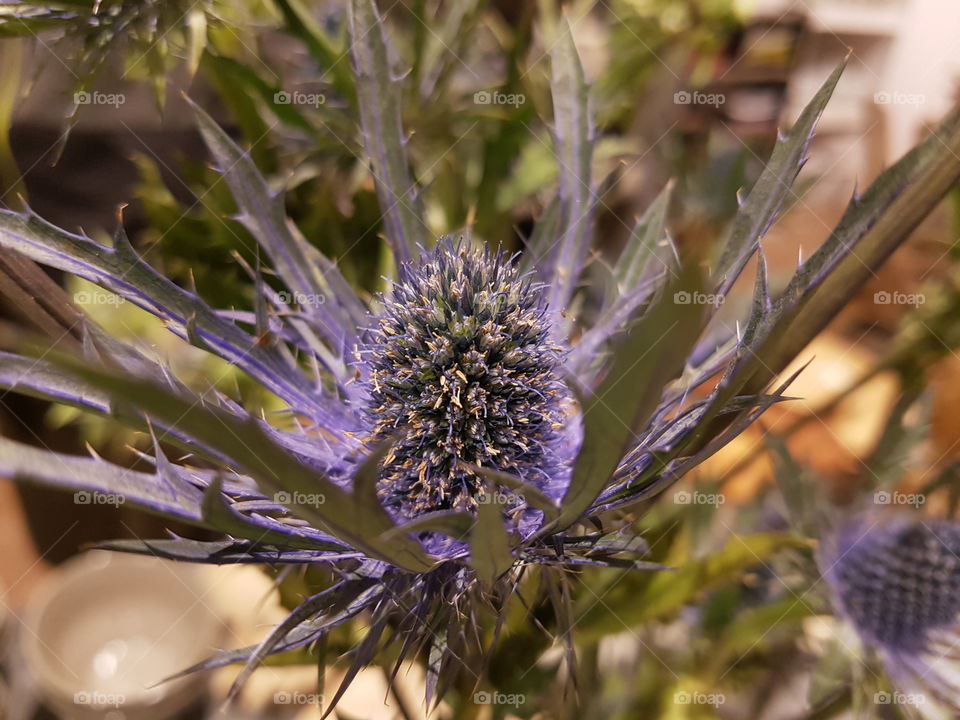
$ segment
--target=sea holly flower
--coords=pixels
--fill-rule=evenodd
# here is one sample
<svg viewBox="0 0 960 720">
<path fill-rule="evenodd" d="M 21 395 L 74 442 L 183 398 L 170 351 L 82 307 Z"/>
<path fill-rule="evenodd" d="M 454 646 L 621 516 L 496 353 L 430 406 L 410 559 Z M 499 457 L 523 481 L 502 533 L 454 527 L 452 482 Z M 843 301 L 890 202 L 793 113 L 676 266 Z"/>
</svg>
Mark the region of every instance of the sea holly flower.
<svg viewBox="0 0 960 720">
<path fill-rule="evenodd" d="M 405 521 L 429 512 L 448 510 L 474 511 L 485 499 L 485 482 L 479 468 L 514 474 L 557 503 L 566 489 L 579 435 L 572 398 L 561 374 L 565 348 L 553 339 L 557 333 L 547 312 L 544 287 L 523 276 L 504 254 L 474 248 L 443 239 L 434 250 L 422 252 L 420 263 L 402 265 L 400 275 L 361 351 L 361 364 L 368 378 L 370 438 L 377 443 L 396 438 L 385 456 L 376 486 L 381 504 L 397 518 Z M 507 510 L 528 535 L 542 515 L 516 493 Z"/>
<path fill-rule="evenodd" d="M 818 557 L 822 573 L 831 589 L 839 615 L 851 624 L 863 642 L 878 651 L 903 703 L 927 718 L 950 718 L 960 711 L 960 525 L 953 521 L 922 519 L 899 514 L 891 517 L 862 516 L 842 525 L 826 537 Z M 890 702 L 882 693 L 879 702 Z"/>
<path fill-rule="evenodd" d="M 427 698 L 440 697 L 459 673 L 480 684 L 508 602 L 527 576 L 540 573 L 574 664 L 569 569 L 587 565 L 650 570 L 625 509 L 638 509 L 738 434 L 772 404 L 781 400 L 790 379 L 771 389 L 772 381 L 960 176 L 960 137 L 957 113 L 852 203 L 837 228 L 776 297 L 768 286 L 761 239 L 791 192 L 816 122 L 843 70 L 835 69 L 788 134 L 781 135 L 768 165 L 746 198 L 715 261 L 696 247 L 679 262 L 666 229 L 669 187 L 640 219 L 615 266 L 613 286 L 589 327 L 573 311 L 591 244 L 591 217 L 598 199 L 590 176 L 593 135 L 586 83 L 569 30 L 562 21 L 551 52 L 554 142 L 559 187 L 520 258 L 458 238 L 435 241 L 427 231 L 420 197 L 406 161 L 397 87 L 382 25 L 370 0 L 353 0 L 349 10 L 357 108 L 397 274 L 386 294 L 367 307 L 332 262 L 301 236 L 251 159 L 199 108 L 196 120 L 246 227 L 284 288 L 277 290 L 252 267 L 253 309 L 221 311 L 163 277 L 134 250 L 120 227 L 110 246 L 53 226 L 31 213 L 0 212 L 0 245 L 97 284 L 156 315 L 182 339 L 233 364 L 287 405 L 287 422 L 269 422 L 222 392 L 193 392 L 160 362 L 85 321 L 80 353 L 27 357 L 7 352 L 0 357 L 0 386 L 111 416 L 151 435 L 153 472 L 127 470 L 102 459 L 65 456 L 0 438 L 0 473 L 21 480 L 117 495 L 147 511 L 221 533 L 223 540 L 202 542 L 180 537 L 106 543 L 112 549 L 192 562 L 324 565 L 337 580 L 306 599 L 258 646 L 222 653 L 197 667 L 245 662 L 237 688 L 267 654 L 320 645 L 331 630 L 364 612 L 370 624 L 332 706 L 358 671 L 389 644 L 397 663 L 416 655 L 428 664 Z M 722 325 L 714 298 L 725 296 L 752 258 L 758 258 L 752 305 L 743 325 Z M 166 456 L 167 445 L 188 451 L 180 461 Z"/>
</svg>

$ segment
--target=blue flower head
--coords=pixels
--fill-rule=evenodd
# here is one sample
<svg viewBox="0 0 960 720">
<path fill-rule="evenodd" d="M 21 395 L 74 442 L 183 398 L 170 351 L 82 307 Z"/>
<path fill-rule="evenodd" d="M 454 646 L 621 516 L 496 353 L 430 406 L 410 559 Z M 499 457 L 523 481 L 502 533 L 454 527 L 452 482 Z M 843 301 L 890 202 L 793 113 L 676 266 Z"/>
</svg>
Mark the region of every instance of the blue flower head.
<svg viewBox="0 0 960 720">
<path fill-rule="evenodd" d="M 427 512 L 445 510 L 474 511 L 485 494 L 486 482 L 476 469 L 487 468 L 515 475 L 558 501 L 568 482 L 571 457 L 564 432 L 571 396 L 561 377 L 564 352 L 554 341 L 542 289 L 518 271 L 504 254 L 478 249 L 447 239 L 423 254 L 419 262 L 406 265 L 384 303 L 362 352 L 369 387 L 371 435 L 375 443 L 393 439 L 378 480 L 377 492 L 384 506 L 396 515 L 408 519 Z M 529 512 L 521 499 L 506 509 L 520 523 Z"/>
<path fill-rule="evenodd" d="M 960 525 L 952 521 L 919 520 L 901 516 L 888 518 L 863 517 L 842 526 L 825 541 L 819 560 L 841 616 L 848 620 L 866 644 L 878 650 L 892 679 L 902 691 L 930 701 L 930 713 L 938 702 L 960 712 L 960 602 Z"/>
</svg>

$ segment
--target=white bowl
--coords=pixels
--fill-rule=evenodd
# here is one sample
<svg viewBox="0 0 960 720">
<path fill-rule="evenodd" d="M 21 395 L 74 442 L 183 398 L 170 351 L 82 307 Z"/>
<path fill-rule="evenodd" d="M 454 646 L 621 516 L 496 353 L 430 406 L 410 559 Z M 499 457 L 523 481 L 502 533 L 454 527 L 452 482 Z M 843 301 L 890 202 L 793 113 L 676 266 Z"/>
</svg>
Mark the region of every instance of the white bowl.
<svg viewBox="0 0 960 720">
<path fill-rule="evenodd" d="M 156 683 L 213 653 L 224 633 L 223 623 L 204 603 L 206 588 L 201 569 L 151 558 L 92 550 L 67 562 L 31 596 L 20 635 L 23 658 L 43 701 L 67 720 L 92 720 L 121 712 L 129 720 L 167 720 L 201 697 L 204 691 L 204 677 L 196 675 L 154 687 Z"/>
</svg>

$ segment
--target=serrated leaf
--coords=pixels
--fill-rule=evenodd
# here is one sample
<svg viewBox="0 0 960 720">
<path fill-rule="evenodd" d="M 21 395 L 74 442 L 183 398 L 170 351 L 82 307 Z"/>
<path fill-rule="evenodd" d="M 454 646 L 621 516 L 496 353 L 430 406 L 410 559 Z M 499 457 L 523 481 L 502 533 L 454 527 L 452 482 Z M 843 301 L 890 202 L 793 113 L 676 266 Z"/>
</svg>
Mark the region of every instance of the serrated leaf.
<svg viewBox="0 0 960 720">
<path fill-rule="evenodd" d="M 283 550 L 245 540 L 197 541 L 184 538 L 166 540 L 110 540 L 97 543 L 94 548 L 143 555 L 178 561 L 217 565 L 240 564 L 296 565 L 308 563 L 325 563 L 362 556 L 361 553 L 336 553 L 328 551 L 306 550 Z"/>
<path fill-rule="evenodd" d="M 75 457 L 40 449 L 0 437 L 0 475 L 13 480 L 40 484 L 75 493 L 77 504 L 82 505 L 92 503 L 91 493 L 99 493 L 110 498 L 110 504 L 119 505 L 129 503 L 152 513 L 197 525 L 202 524 L 200 509 L 201 495 L 195 488 L 181 487 L 176 492 L 153 475 L 120 467 L 101 459 Z"/>
<path fill-rule="evenodd" d="M 293 628 L 273 648 L 273 653 L 279 653 L 305 646 L 358 614 L 375 602 L 384 593 L 383 589 L 368 579 L 351 579 L 338 584 L 337 597 L 332 615 L 329 614 L 315 620 L 308 620 Z M 239 649 L 219 652 L 215 655 L 164 679 L 163 684 L 194 673 L 248 660 L 259 646 L 252 645 Z"/>
<path fill-rule="evenodd" d="M 551 254 L 552 260 L 541 269 L 546 273 L 541 279 L 547 283 L 548 304 L 557 315 L 566 308 L 577 285 L 591 240 L 592 215 L 591 211 L 593 206 L 591 180 L 593 144 L 593 128 L 588 91 L 581 62 L 565 15 L 558 25 L 558 36 L 551 50 L 551 88 L 554 110 L 554 150 L 558 167 L 558 192 L 561 218 L 557 246 Z"/>
<path fill-rule="evenodd" d="M 43 220 L 31 212 L 23 214 L 0 210 L 0 246 L 12 248 L 42 264 L 74 274 L 112 291 L 165 321 L 172 331 L 186 339 L 191 332 L 200 338 L 205 348 L 243 369 L 268 389 L 307 414 L 315 414 L 319 418 L 327 417 L 330 409 L 317 395 L 314 387 L 287 358 L 275 350 L 259 345 L 255 339 L 232 323 L 223 320 L 197 296 L 176 286 L 135 255 L 123 236 L 115 248 L 106 247 L 82 235 L 71 234 Z"/>
<path fill-rule="evenodd" d="M 263 525 L 253 522 L 231 506 L 222 492 L 223 477 L 216 475 L 204 491 L 201 508 L 204 522 L 209 528 L 237 538 L 244 538 L 259 544 L 272 544 L 276 546 L 310 550 L 321 550 L 341 552 L 351 550 L 345 546 L 279 532 Z"/>
<path fill-rule="evenodd" d="M 672 180 L 666 185 L 633 228 L 625 246 L 618 259 L 614 272 L 620 296 L 628 295 L 651 270 L 651 266 L 658 257 L 658 248 L 666 236 L 666 221 L 674 184 Z M 661 268 L 653 267 L 654 272 L 666 271 L 668 267 L 665 263 L 661 263 Z"/>
<path fill-rule="evenodd" d="M 805 160 L 808 146 L 815 126 L 833 92 L 846 64 L 845 59 L 830 75 L 804 110 L 788 134 L 779 138 L 767 164 L 736 215 L 730 233 L 713 274 L 718 293 L 726 294 L 757 247 L 760 240 L 770 227 L 791 191 L 793 183 Z"/>
<path fill-rule="evenodd" d="M 351 0 L 348 9 L 350 36 L 350 53 L 353 63 L 364 148 L 371 161 L 375 185 L 384 221 L 386 237 L 398 263 L 408 262 L 418 255 L 418 245 L 430 246 L 422 201 L 407 162 L 401 117 L 400 88 L 394 76 L 383 24 L 373 0 Z"/>
<path fill-rule="evenodd" d="M 230 189 L 240 212 L 240 220 L 268 255 L 277 273 L 293 293 L 304 300 L 298 302 L 302 313 L 312 320 L 316 330 L 330 342 L 335 352 L 342 358 L 350 352 L 356 340 L 355 327 L 364 321 L 365 309 L 335 265 L 300 235 L 286 215 L 282 196 L 272 194 L 265 180 L 247 153 L 243 152 L 205 111 L 194 105 L 198 126 Z M 329 368 L 344 381 L 349 376 L 345 366 Z"/>
<path fill-rule="evenodd" d="M 702 326 L 703 306 L 695 301 L 703 284 L 700 270 L 691 264 L 669 285 L 660 298 L 628 331 L 616 349 L 605 377 L 596 390 L 582 398 L 584 437 L 573 471 L 570 485 L 563 499 L 556 527 L 562 528 L 578 520 L 597 498 L 656 408 L 665 385 L 683 372 L 686 357 L 699 335 Z M 688 302 L 676 302 L 685 298 Z"/>
<path fill-rule="evenodd" d="M 133 379 L 81 364 L 71 358 L 57 357 L 56 363 L 109 394 L 117 411 L 122 412 L 125 404 L 136 397 L 136 412 L 144 412 L 162 422 L 172 424 L 231 458 L 237 468 L 254 479 L 267 496 L 282 490 L 287 496 L 281 502 L 296 514 L 337 538 L 399 567 L 420 572 L 432 568 L 432 562 L 419 544 L 407 536 L 394 537 L 388 544 L 378 538 L 394 526 L 385 511 L 373 512 L 360 506 L 353 497 L 317 471 L 304 465 L 278 445 L 254 421 L 242 419 L 218 409 L 199 406 L 153 383 Z M 296 498 L 322 496 L 322 501 L 301 503 Z"/>
</svg>

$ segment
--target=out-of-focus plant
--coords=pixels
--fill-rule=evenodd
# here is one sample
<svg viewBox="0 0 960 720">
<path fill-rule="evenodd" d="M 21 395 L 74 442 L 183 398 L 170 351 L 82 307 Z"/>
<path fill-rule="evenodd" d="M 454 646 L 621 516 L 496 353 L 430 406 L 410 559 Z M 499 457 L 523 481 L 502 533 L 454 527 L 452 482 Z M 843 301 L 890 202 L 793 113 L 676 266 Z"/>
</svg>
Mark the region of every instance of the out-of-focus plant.
<svg viewBox="0 0 960 720">
<path fill-rule="evenodd" d="M 218 168 L 216 208 L 229 208 L 229 221 L 205 207 L 202 222 L 222 222 L 250 284 L 230 308 L 215 310 L 192 285 L 171 283 L 132 247 L 120 226 L 109 244 L 57 228 L 29 212 L 0 212 L 0 245 L 94 283 L 159 318 L 175 335 L 241 372 L 285 410 L 247 395 L 183 382 L 159 354 L 113 337 L 90 318 L 83 324 L 81 353 L 2 354 L 0 385 L 107 416 L 147 434 L 154 472 L 134 472 L 99 458 L 76 458 L 0 438 L 0 472 L 18 480 L 124 496 L 130 505 L 223 534 L 216 542 L 180 538 L 110 542 L 105 547 L 195 562 L 319 566 L 330 573 L 260 645 L 219 654 L 199 667 L 244 662 L 236 687 L 270 654 L 311 647 L 324 664 L 327 635 L 363 613 L 369 623 L 333 705 L 361 667 L 379 661 L 395 673 L 407 657 L 427 666 L 427 701 L 444 698 L 464 717 L 480 712 L 474 691 L 517 689 L 527 716 L 539 709 L 532 693 L 547 689 L 558 668 L 533 669 L 546 651 L 543 628 L 557 636 L 567 688 L 577 686 L 578 650 L 586 668 L 599 661 L 597 642 L 623 623 L 642 627 L 678 616 L 690 603 L 702 603 L 697 631 L 712 633 L 732 659 L 780 601 L 766 588 L 731 611 L 743 571 L 807 548 L 807 539 L 781 531 L 731 535 L 719 550 L 709 550 L 700 524 L 654 502 L 681 477 L 727 444 L 784 395 L 789 382 L 770 384 L 960 178 L 960 113 L 955 112 L 851 204 L 832 233 L 776 297 L 769 290 L 761 240 L 788 199 L 818 118 L 842 72 L 836 69 L 776 148 L 715 253 L 700 245 L 679 254 L 667 234 L 669 187 L 636 224 L 591 323 L 580 309 L 598 202 L 595 131 L 586 81 L 568 26 L 561 18 L 549 23 L 549 84 L 524 107 L 551 118 L 552 136 L 543 138 L 555 169 L 556 189 L 521 256 L 514 259 L 479 241 L 495 239 L 510 215 L 479 203 L 485 174 L 468 165 L 430 172 L 453 160 L 432 155 L 427 123 L 409 138 L 403 120 L 411 101 L 394 45 L 371 0 L 351 0 L 344 25 L 350 65 L 339 60 L 332 39 L 293 3 L 279 3 L 286 22 L 329 72 L 331 103 L 309 119 L 280 83 L 266 83 L 235 60 L 209 53 L 203 62 L 220 63 L 226 77 L 258 91 L 243 121 L 269 135 L 261 110 L 304 135 L 306 174 L 351 177 L 368 162 L 394 278 L 379 295 L 354 292 L 341 264 L 319 250 L 288 215 L 284 183 L 272 183 L 259 171 L 261 137 L 246 151 L 200 108 L 195 118 Z M 758 258 L 752 305 L 740 324 L 728 327 L 715 310 L 752 258 Z M 431 97 L 451 58 L 426 41 L 414 64 L 420 101 Z M 722 680 L 712 666 L 695 678 L 677 678 L 677 693 Z M 657 569 L 677 564 L 676 572 L 651 573 L 618 591 L 618 572 Z M 587 572 L 612 613 L 604 612 L 574 580 Z M 468 123 L 452 113 L 434 132 L 475 133 Z M 470 12 L 451 11 L 449 40 L 459 39 Z M 572 693 L 539 702 L 570 711 Z M 435 235 L 467 225 L 464 237 L 434 242 Z M 474 179 L 451 199 L 443 182 Z M 694 644 L 685 655 L 694 666 L 708 654 Z M 647 543 L 638 536 L 640 517 L 650 509 Z M 480 220 L 490 208 L 498 224 L 481 233 Z M 585 702 L 603 698 L 599 688 L 583 687 Z M 156 194 L 153 213 L 167 212 L 169 200 Z M 190 453 L 179 460 L 164 452 L 165 443 Z"/>
<path fill-rule="evenodd" d="M 100 0 L 92 2 L 66 0 L 61 2 L 25 2 L 5 3 L 0 9 L 0 38 L 54 36 L 71 63 L 70 70 L 76 82 L 74 89 L 78 94 L 89 91 L 106 62 L 119 59 L 124 60 L 124 76 L 133 79 L 147 79 L 151 82 L 159 105 L 164 104 L 167 73 L 174 64 L 184 60 L 191 75 L 197 70 L 206 45 L 208 21 L 219 22 L 225 12 L 229 14 L 230 5 L 212 0 L 189 2 L 150 0 Z M 75 100 L 74 111 L 84 102 Z"/>
</svg>

